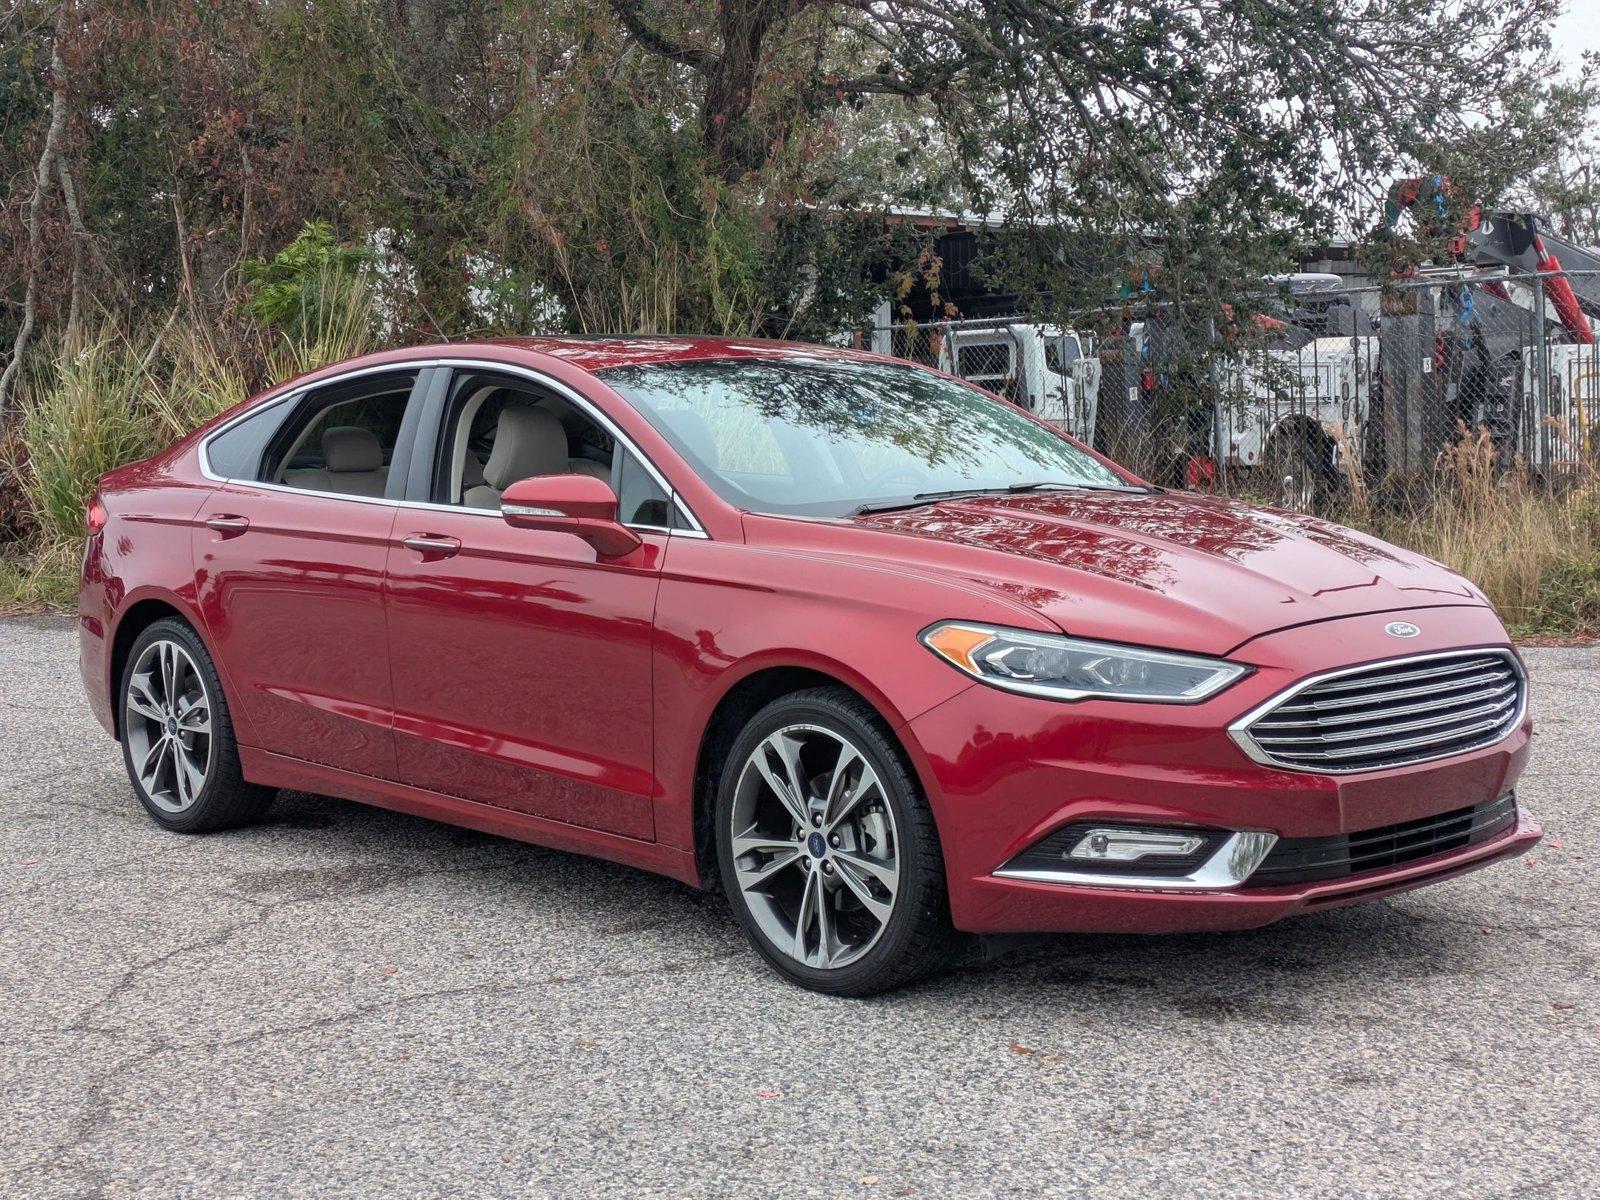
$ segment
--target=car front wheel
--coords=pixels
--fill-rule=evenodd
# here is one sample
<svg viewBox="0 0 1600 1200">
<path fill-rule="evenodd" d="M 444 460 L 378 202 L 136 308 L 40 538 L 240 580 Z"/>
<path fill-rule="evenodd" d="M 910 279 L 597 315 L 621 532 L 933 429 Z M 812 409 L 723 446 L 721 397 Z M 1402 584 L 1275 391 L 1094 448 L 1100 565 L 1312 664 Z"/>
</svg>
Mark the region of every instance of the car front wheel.
<svg viewBox="0 0 1600 1200">
<path fill-rule="evenodd" d="M 276 795 L 275 790 L 248 783 L 242 776 L 229 713 L 217 673 L 200 639 L 187 624 L 172 618 L 157 621 L 142 632 L 130 650 L 120 683 L 121 731 L 125 765 L 139 801 L 159 824 L 175 832 L 200 833 L 242 825 L 262 816 Z"/>
<path fill-rule="evenodd" d="M 896 988 L 942 965 L 952 941 L 938 833 L 929 808 L 888 731 L 872 709 L 845 688 L 821 688 L 781 697 L 753 716 L 726 757 L 717 798 L 718 851 L 723 884 L 732 907 L 754 946 L 781 974 L 809 988 L 834 994 L 867 995 Z"/>
</svg>

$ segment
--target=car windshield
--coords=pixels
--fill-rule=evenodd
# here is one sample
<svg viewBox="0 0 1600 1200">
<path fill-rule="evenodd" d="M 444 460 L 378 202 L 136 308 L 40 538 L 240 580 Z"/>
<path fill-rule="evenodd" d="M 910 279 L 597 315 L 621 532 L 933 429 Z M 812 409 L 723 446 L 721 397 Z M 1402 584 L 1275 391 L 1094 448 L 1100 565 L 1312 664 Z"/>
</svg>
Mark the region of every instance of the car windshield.
<svg viewBox="0 0 1600 1200">
<path fill-rule="evenodd" d="M 605 370 L 601 376 L 663 434 L 722 498 L 743 509 L 767 513 L 842 516 L 864 509 L 914 503 L 947 494 L 1057 487 L 1122 487 L 1126 481 L 1081 448 L 1010 407 L 962 383 L 910 365 L 840 360 L 751 358 L 630 365 Z"/>
</svg>

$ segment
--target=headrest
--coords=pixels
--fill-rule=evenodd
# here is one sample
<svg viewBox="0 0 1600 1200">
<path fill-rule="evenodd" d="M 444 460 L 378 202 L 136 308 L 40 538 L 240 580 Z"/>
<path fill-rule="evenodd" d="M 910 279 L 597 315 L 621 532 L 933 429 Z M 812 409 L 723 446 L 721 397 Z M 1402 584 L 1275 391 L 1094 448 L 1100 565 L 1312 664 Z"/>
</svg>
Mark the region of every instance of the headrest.
<svg viewBox="0 0 1600 1200">
<path fill-rule="evenodd" d="M 327 470 L 331 472 L 371 472 L 382 468 L 382 451 L 378 438 L 371 430 L 360 427 L 345 426 L 329 428 L 323 435 L 322 448 Z"/>
<path fill-rule="evenodd" d="M 502 491 L 516 481 L 533 476 L 564 473 L 569 470 L 567 437 L 560 420 L 548 409 L 524 406 L 508 406 L 502 412 L 497 426 L 492 451 L 483 472 L 489 487 Z"/>
</svg>

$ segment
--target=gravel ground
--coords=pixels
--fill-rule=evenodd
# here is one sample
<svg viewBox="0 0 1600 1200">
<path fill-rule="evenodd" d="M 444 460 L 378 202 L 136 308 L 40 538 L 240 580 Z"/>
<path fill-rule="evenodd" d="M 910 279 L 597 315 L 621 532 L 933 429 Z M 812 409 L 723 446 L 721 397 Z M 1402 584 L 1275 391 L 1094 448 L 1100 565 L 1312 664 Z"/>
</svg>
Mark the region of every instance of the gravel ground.
<svg viewBox="0 0 1600 1200">
<path fill-rule="evenodd" d="M 1240 935 L 1051 939 L 893 996 L 864 1002 L 822 999 L 781 983 L 744 947 L 720 902 L 644 874 L 338 801 L 291 793 L 259 828 L 198 839 L 162 834 L 133 801 L 116 749 L 90 718 L 79 690 L 69 623 L 0 621 L 0 1195 L 7 1196 L 1231 1196 L 1594 1196 L 1600 1193 L 1600 1003 L 1597 949 L 1600 649 L 1531 651 L 1540 741 L 1522 793 L 1548 830 L 1536 854 L 1432 889 Z"/>
</svg>

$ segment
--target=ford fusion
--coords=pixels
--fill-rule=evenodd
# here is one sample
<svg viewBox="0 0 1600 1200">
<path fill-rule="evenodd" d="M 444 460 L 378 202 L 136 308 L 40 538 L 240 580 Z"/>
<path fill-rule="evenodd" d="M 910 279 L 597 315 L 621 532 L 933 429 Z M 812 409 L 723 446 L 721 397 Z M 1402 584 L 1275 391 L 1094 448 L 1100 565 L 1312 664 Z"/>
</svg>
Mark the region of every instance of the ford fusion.
<svg viewBox="0 0 1600 1200">
<path fill-rule="evenodd" d="M 282 787 L 330 794 L 722 887 L 756 952 L 786 977 L 820 991 L 859 995 L 896 987 L 936 967 L 961 933 L 1242 929 L 1447 879 L 1527 849 L 1541 834 L 1514 797 L 1531 738 L 1523 664 L 1482 593 L 1440 564 L 1322 520 L 1152 487 L 1026 412 L 959 380 L 890 358 L 796 345 L 703 339 L 520 339 L 419 348 L 363 357 L 302 377 L 243 404 L 156 457 L 106 474 L 90 503 L 79 612 L 82 676 L 98 720 L 119 740 L 137 799 L 169 831 L 198 834 L 257 819 Z"/>
</svg>

